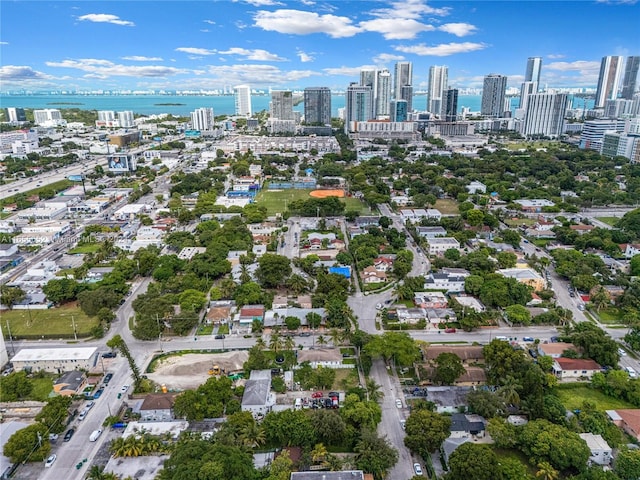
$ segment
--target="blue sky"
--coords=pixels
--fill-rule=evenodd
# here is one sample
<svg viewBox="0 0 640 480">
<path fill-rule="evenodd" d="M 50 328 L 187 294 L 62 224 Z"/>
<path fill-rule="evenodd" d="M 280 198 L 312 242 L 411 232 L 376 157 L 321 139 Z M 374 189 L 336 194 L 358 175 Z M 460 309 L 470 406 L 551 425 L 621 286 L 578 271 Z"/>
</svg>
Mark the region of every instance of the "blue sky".
<svg viewBox="0 0 640 480">
<path fill-rule="evenodd" d="M 634 0 L 608 1 L 474 1 L 429 2 L 422 0 L 376 1 L 311 1 L 286 2 L 273 0 L 165 1 L 61 1 L 57 2 L 2 0 L 0 8 L 0 91 L 23 89 L 33 90 L 146 89 L 212 90 L 246 83 L 257 89 L 321 86 L 344 90 L 350 81 L 358 81 L 361 68 L 392 68 L 397 60 L 413 61 L 415 88 L 425 89 L 430 65 L 448 65 L 451 87 L 479 87 L 486 73 L 507 74 L 510 86 L 517 86 L 522 81 L 528 56 L 543 56 L 542 81 L 550 86 L 595 86 L 602 55 L 640 55 L 640 5 Z"/>
</svg>

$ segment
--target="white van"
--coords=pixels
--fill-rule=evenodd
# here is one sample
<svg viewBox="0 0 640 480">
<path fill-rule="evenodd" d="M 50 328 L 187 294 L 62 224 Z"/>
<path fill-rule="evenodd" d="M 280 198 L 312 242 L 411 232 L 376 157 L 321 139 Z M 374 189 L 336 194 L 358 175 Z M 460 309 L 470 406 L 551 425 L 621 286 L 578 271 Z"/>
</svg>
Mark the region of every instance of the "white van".
<svg viewBox="0 0 640 480">
<path fill-rule="evenodd" d="M 94 431 L 93 431 L 90 436 L 89 439 L 91 442 L 95 442 L 98 439 L 102 432 L 102 429 L 98 429 Z"/>
<path fill-rule="evenodd" d="M 636 378 L 637 376 L 637 374 L 635 370 L 631 367 L 625 367 L 625 370 L 628 374 L 630 378 Z"/>
<path fill-rule="evenodd" d="M 294 407 L 295 410 L 299 410 L 302 409 L 302 399 L 300 398 L 296 398 L 295 402 Z"/>
<path fill-rule="evenodd" d="M 504 341 L 508 341 L 508 338 L 505 336 L 496 336 L 495 339 L 498 340 Z"/>
</svg>

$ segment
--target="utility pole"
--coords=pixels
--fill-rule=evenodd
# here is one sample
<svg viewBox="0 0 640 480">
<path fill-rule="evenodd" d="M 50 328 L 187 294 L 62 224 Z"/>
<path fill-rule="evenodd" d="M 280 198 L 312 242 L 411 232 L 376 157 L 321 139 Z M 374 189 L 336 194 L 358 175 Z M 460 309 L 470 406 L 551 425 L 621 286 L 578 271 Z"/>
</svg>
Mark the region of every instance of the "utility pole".
<svg viewBox="0 0 640 480">
<path fill-rule="evenodd" d="M 13 341 L 13 339 L 9 323 L 7 318 L 6 320 L 6 324 L 8 332 L 9 338 L 11 345 L 12 352 L 12 356 L 14 356 L 16 352 L 15 351 L 15 347 Z"/>
<path fill-rule="evenodd" d="M 158 337 L 159 347 L 161 352 L 163 352 L 162 341 L 162 331 L 160 327 L 159 317 L 157 313 L 156 316 L 156 317 L 158 329 L 159 330 Z"/>
<path fill-rule="evenodd" d="M 75 341 L 77 341 L 78 340 L 74 316 L 73 315 L 71 316 L 72 320 L 72 324 L 74 336 Z"/>
</svg>

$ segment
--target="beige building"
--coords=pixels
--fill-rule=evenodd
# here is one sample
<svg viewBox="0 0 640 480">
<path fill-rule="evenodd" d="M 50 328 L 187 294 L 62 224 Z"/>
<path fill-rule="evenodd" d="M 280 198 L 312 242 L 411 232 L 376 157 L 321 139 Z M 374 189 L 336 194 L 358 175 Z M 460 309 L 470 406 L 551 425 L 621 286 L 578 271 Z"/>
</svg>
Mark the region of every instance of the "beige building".
<svg viewBox="0 0 640 480">
<path fill-rule="evenodd" d="M 84 370 L 88 371 L 92 368 L 97 349 L 96 347 L 82 347 L 78 348 L 55 348 L 23 349 L 18 352 L 11 360 L 16 371 L 26 370 L 37 371 L 45 371 L 58 374 L 74 370 Z"/>
<path fill-rule="evenodd" d="M 520 283 L 530 286 L 536 291 L 540 291 L 546 289 L 546 283 L 544 278 L 534 270 L 530 268 L 514 268 L 510 269 L 501 269 L 496 272 L 508 278 L 513 278 Z"/>
</svg>

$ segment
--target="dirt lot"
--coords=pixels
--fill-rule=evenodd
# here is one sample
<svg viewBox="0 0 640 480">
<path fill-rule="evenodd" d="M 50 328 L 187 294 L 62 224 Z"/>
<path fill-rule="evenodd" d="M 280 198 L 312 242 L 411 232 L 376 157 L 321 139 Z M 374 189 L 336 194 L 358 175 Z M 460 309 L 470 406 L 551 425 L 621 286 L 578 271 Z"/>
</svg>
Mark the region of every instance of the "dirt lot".
<svg viewBox="0 0 640 480">
<path fill-rule="evenodd" d="M 214 364 L 218 365 L 227 372 L 241 370 L 243 364 L 248 358 L 248 351 L 234 351 L 225 353 L 213 354 L 187 354 L 179 356 L 178 355 L 166 358 L 157 364 L 153 373 L 149 373 L 148 377 L 159 384 L 165 384 L 168 390 L 179 391 L 193 389 L 206 382 L 209 377 L 208 371 Z"/>
</svg>

